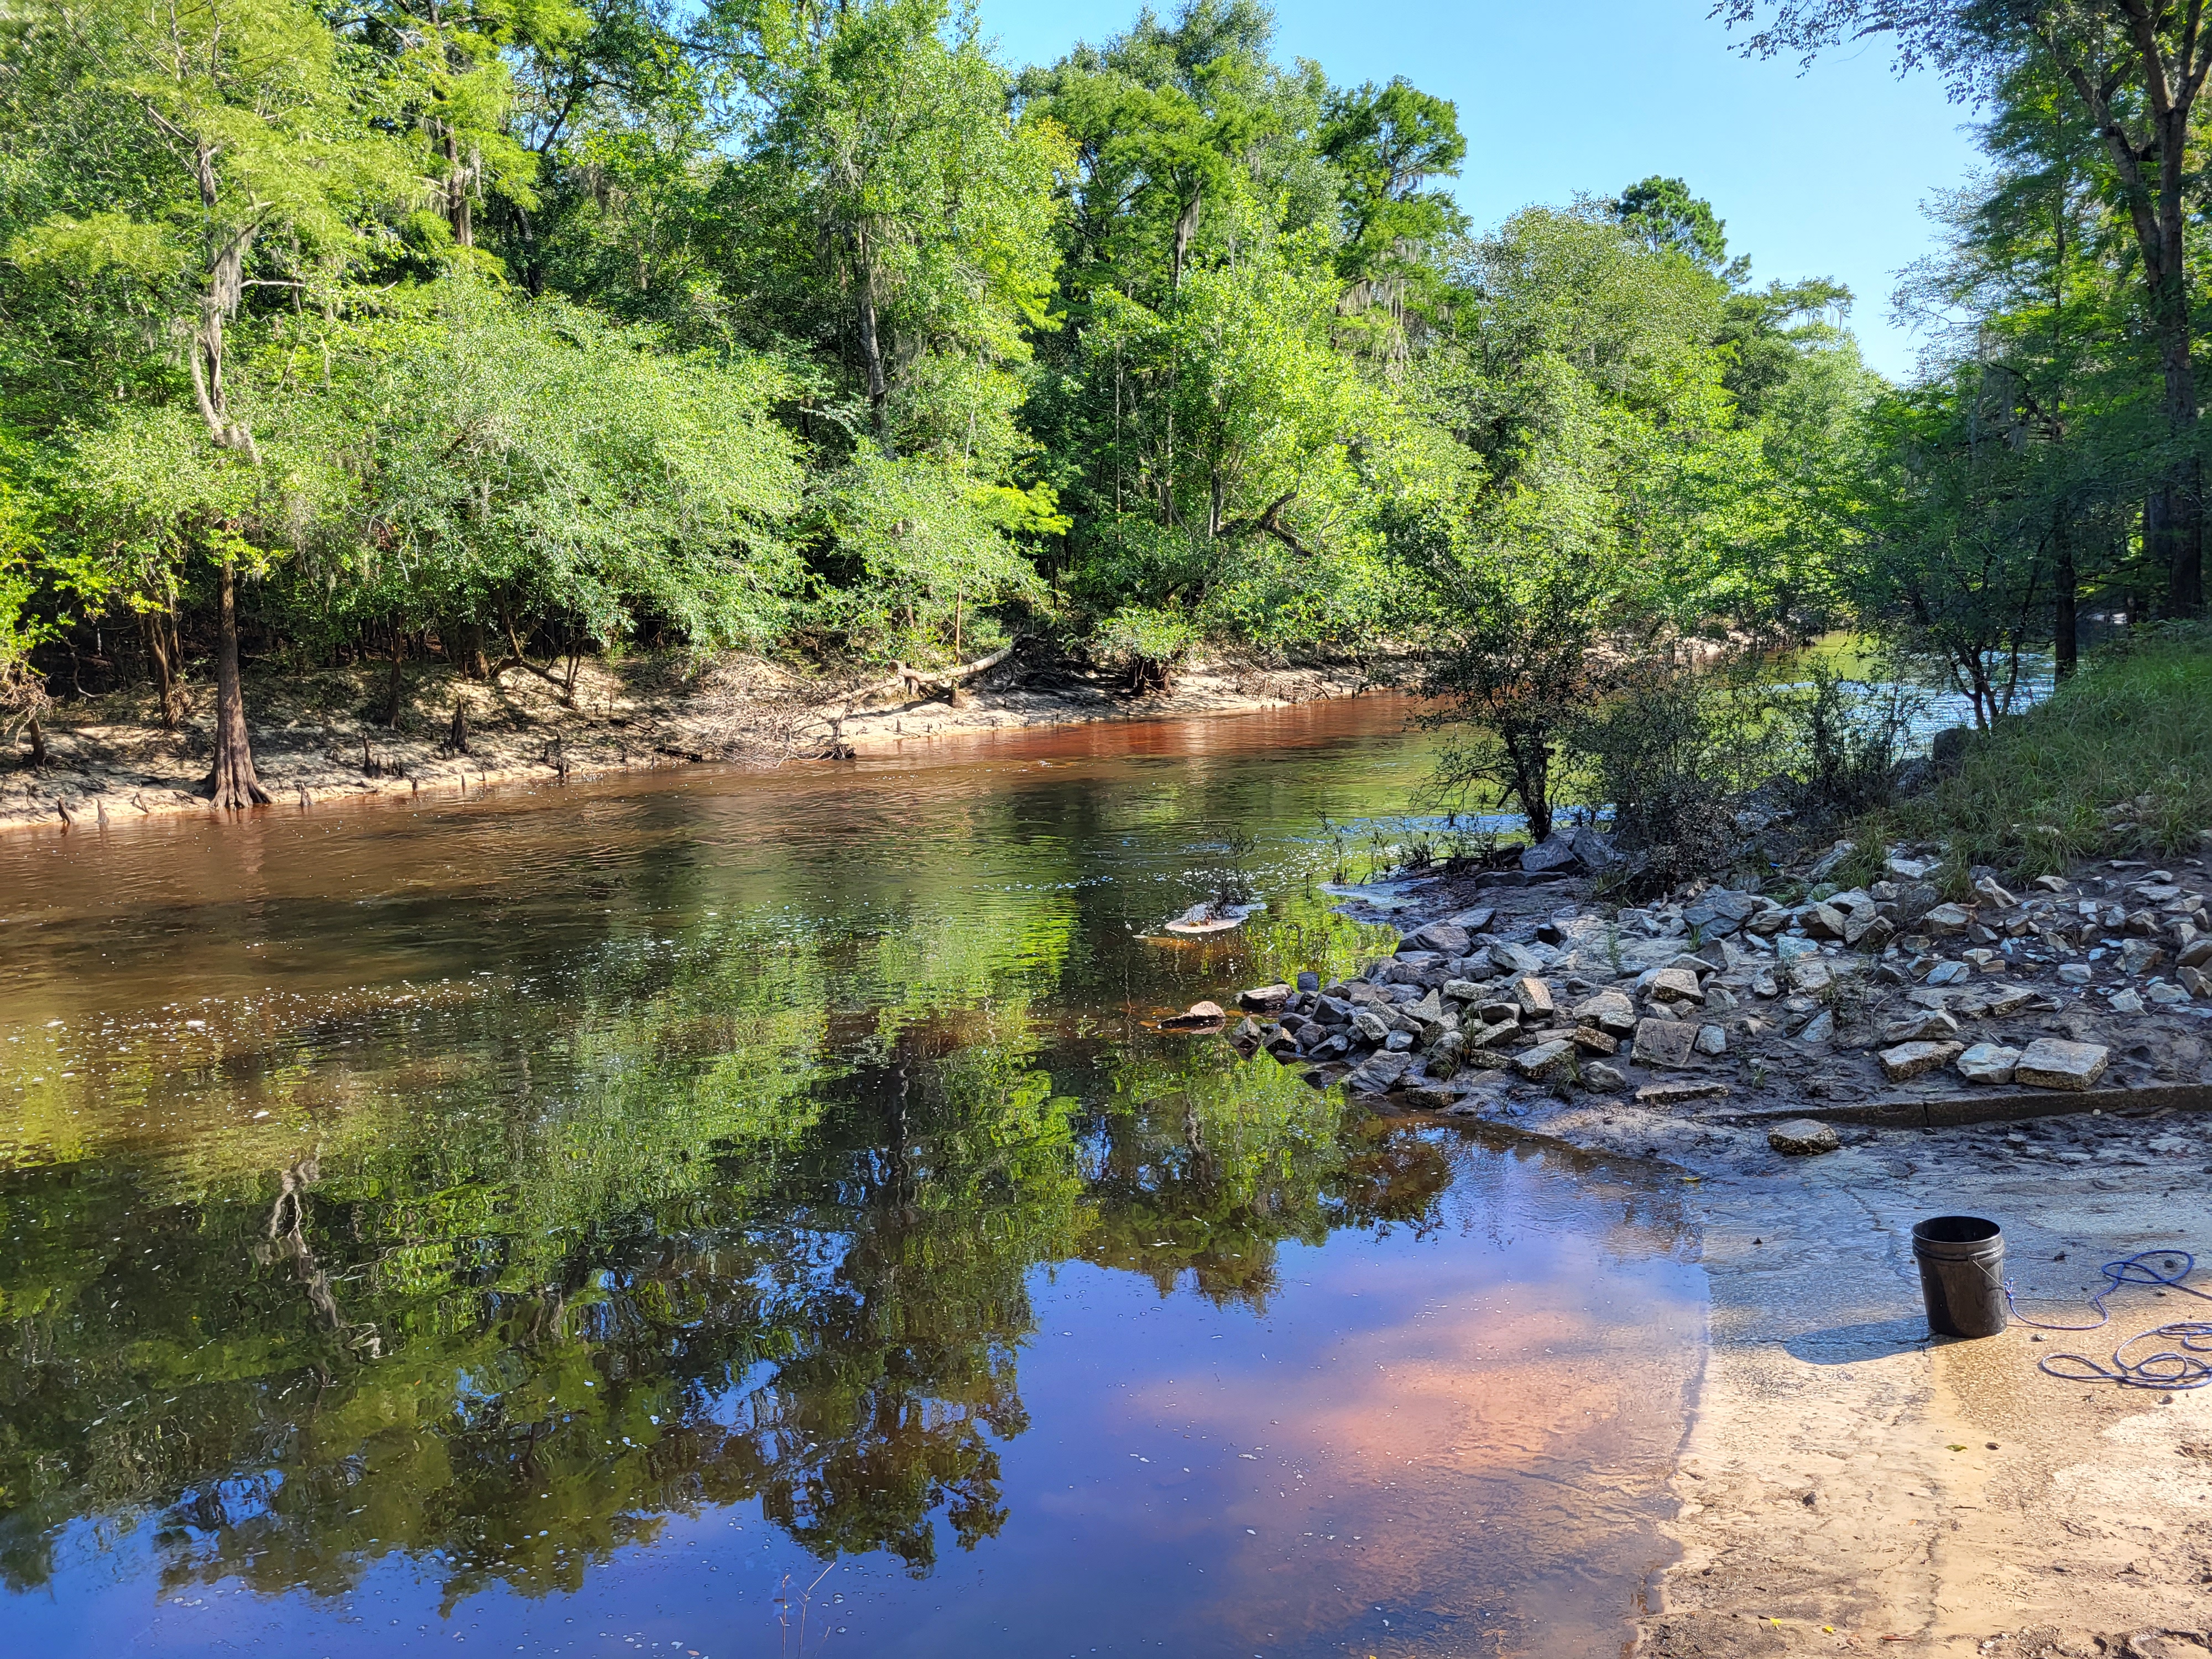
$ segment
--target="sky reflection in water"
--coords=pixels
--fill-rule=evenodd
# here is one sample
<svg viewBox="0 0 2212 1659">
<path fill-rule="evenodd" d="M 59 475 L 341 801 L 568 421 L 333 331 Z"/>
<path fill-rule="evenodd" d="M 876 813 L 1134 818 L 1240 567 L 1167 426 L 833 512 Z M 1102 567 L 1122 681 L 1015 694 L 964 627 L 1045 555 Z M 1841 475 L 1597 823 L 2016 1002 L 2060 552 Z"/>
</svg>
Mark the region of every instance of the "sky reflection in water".
<svg viewBox="0 0 2212 1659">
<path fill-rule="evenodd" d="M 1653 1528 L 1703 1330 L 1692 1244 L 1669 1186 L 1650 1173 L 1376 1121 L 1266 1061 L 1146 1027 L 1158 1011 L 1308 964 L 1352 968 L 1377 941 L 1328 911 L 1316 819 L 1397 811 L 1425 763 L 1397 708 L 1371 702 L 1200 724 L 1079 729 L 840 769 L 629 778 L 485 801 L 267 815 L 240 830 L 173 823 L 0 844 L 0 1629 L 42 1655 L 276 1648 L 329 1655 L 471 1644 L 556 1653 L 1588 1653 L 1613 1648 L 1663 1544 Z M 1192 899 L 1242 830 L 1270 907 L 1243 938 L 1194 948 L 1138 936 Z"/>
</svg>

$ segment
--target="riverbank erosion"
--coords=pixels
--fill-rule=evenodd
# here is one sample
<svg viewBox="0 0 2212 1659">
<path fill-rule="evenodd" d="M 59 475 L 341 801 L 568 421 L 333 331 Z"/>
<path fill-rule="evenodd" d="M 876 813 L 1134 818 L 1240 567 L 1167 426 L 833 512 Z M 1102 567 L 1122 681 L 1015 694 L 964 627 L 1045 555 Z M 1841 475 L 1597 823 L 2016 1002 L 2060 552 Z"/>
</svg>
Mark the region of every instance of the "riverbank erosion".
<svg viewBox="0 0 2212 1659">
<path fill-rule="evenodd" d="M 699 663 L 646 656 L 509 669 L 484 680 L 412 665 L 397 687 L 385 665 L 250 678 L 248 726 L 261 782 L 280 807 L 431 792 L 465 795 L 498 785 L 703 763 L 758 765 L 889 751 L 917 741 L 1090 722 L 1232 714 L 1358 695 L 1371 684 L 1358 665 L 1291 665 L 1237 659 L 1207 660 L 1178 674 L 1171 688 L 1133 696 L 1119 680 L 1046 653 L 1013 651 L 958 678 L 909 672 L 833 681 L 743 656 Z M 87 824 L 212 810 L 206 787 L 213 749 L 213 699 L 167 729 L 151 696 L 126 691 L 58 705 L 40 729 L 46 758 L 35 765 L 27 734 L 0 758 L 0 828 Z"/>
<path fill-rule="evenodd" d="M 1352 978 L 1247 988 L 1224 1035 L 1389 1114 L 1442 1115 L 1595 1152 L 1658 1159 L 1681 1171 L 1711 1289 L 1711 1349 L 1675 1480 L 1677 1560 L 1640 1627 L 1642 1652 L 1674 1656 L 1823 1652 L 1864 1645 L 2013 1656 L 2203 1654 L 2212 1638 L 2212 1389 L 2120 1388 L 2051 1355 L 2077 1352 L 2107 1368 L 2123 1340 L 2179 1319 L 2206 1322 L 2130 1349 L 2212 1363 L 2212 1301 L 2134 1285 L 2112 1297 L 2109 1327 L 2076 1334 L 2015 1324 L 1979 1342 L 1930 1338 L 1909 1242 L 1913 1222 L 1936 1214 L 1982 1214 L 2003 1226 L 2022 1314 L 2051 1325 L 2094 1326 L 2102 1264 L 2160 1246 L 2186 1249 L 2212 1239 L 2212 989 L 2205 857 L 2100 860 L 2011 892 L 1987 872 L 1969 872 L 1972 902 L 1939 900 L 1941 848 L 1892 846 L 1878 880 L 1838 892 L 1817 865 L 1796 874 L 1797 903 L 1709 885 L 1640 905 L 1607 904 L 1568 857 L 1532 857 L 1539 870 L 1433 875 L 1346 896 L 1347 913 L 1401 928 L 1399 950 Z"/>
</svg>

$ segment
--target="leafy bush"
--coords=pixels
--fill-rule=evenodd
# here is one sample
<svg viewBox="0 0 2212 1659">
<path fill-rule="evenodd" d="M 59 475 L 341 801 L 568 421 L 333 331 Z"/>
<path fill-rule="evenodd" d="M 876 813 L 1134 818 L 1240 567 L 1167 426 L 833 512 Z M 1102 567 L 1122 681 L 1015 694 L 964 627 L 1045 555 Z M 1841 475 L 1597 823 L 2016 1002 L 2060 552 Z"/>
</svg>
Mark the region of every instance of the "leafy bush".
<svg viewBox="0 0 2212 1659">
<path fill-rule="evenodd" d="M 1567 744 L 1586 770 L 1592 799 L 1611 803 L 1619 844 L 1643 854 L 1640 878 L 1656 888 L 1727 867 L 1735 860 L 1734 798 L 1771 776 L 1788 759 L 1793 733 L 1778 714 L 1776 691 L 1741 672 L 1702 672 L 1661 661 L 1634 665 L 1620 672 L 1617 694 L 1571 726 Z"/>
<path fill-rule="evenodd" d="M 1173 674 L 1198 642 L 1198 632 L 1188 617 L 1177 611 L 1127 605 L 1117 611 L 1096 630 L 1092 650 L 1102 661 L 1125 675 L 1131 693 L 1171 690 Z"/>
</svg>

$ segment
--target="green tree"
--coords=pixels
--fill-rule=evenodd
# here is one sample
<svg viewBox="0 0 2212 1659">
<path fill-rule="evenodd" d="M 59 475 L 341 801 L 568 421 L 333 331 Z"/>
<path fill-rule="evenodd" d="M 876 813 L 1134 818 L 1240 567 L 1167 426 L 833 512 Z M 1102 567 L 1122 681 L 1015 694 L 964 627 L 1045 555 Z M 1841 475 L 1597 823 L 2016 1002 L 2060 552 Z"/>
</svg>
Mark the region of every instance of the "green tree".
<svg viewBox="0 0 2212 1659">
<path fill-rule="evenodd" d="M 2154 349 L 2165 425 L 2158 477 L 2143 501 L 2143 537 L 2151 556 L 2166 575 L 2166 607 L 2190 615 L 2203 606 L 2203 473 L 2199 446 L 2194 269 L 2202 180 L 2189 158 L 2193 128 L 2212 58 L 2212 29 L 2203 28 L 2199 8 L 2120 0 L 1729 0 L 1719 9 L 1733 23 L 1765 22 L 1744 44 L 1753 54 L 1814 53 L 1842 40 L 1885 33 L 1895 39 L 1900 70 L 1924 64 L 1944 76 L 1958 97 L 2003 103 L 2024 90 L 2063 91 L 2072 117 L 2099 138 L 2103 181 L 2130 230 L 2137 304 Z"/>
<path fill-rule="evenodd" d="M 225 465 L 258 471 L 263 457 L 254 431 L 233 405 L 228 331 L 252 286 L 271 285 L 325 296 L 361 258 L 370 218 L 412 187 L 404 153 L 366 119 L 367 91 L 349 75 L 331 32 L 315 11 L 292 0 L 192 0 L 156 13 L 127 4 L 36 5 L 17 14 L 7 43 L 11 67 L 36 83 L 35 104 L 64 111 L 61 130 L 74 142 L 112 149 L 118 166 L 73 171 L 67 154 L 45 157 L 52 210 L 13 240 L 8 255 L 17 265 L 88 281 L 118 271 L 139 286 L 144 305 L 181 332 L 193 408 Z M 239 676 L 235 602 L 238 570 L 264 571 L 273 551 L 245 538 L 240 509 L 258 487 L 242 483 L 203 491 L 164 547 L 164 561 L 204 556 L 216 571 L 216 734 L 209 791 L 217 807 L 239 808 L 269 799 L 255 775 Z"/>
</svg>

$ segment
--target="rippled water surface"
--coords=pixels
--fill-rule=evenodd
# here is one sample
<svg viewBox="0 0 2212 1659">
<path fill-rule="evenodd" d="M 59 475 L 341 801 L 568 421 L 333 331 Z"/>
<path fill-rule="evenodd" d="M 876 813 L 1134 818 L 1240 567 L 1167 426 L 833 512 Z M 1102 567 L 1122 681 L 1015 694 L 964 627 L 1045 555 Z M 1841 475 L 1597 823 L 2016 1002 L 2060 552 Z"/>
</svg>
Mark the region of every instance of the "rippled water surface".
<svg viewBox="0 0 2212 1659">
<path fill-rule="evenodd" d="M 1369 701 L 1212 722 L 1098 726 L 770 774 L 694 770 L 455 799 L 0 840 L 0 1624 L 18 1653 L 799 1654 L 1578 1655 L 1617 1651 L 1665 1544 L 1655 1528 L 1702 1340 L 1703 1297 L 1675 1188 L 1657 1172 L 1375 1118 L 1267 1060 L 1150 1028 L 1160 1011 L 1308 965 L 1346 971 L 1386 945 L 1329 911 L 1319 820 L 1399 811 L 1426 761 L 1396 706 Z M 1241 936 L 1195 947 L 1145 936 L 1239 864 L 1269 903 Z"/>
</svg>

